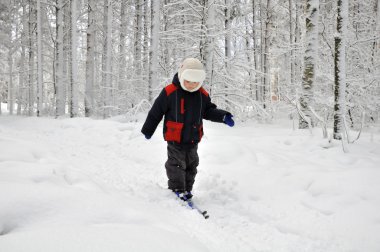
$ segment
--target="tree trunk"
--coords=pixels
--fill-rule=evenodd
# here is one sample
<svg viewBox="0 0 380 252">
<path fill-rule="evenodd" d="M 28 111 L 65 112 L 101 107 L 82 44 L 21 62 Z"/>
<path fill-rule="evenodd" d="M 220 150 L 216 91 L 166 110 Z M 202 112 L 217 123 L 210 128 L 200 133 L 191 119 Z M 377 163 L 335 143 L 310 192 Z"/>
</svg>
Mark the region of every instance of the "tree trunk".
<svg viewBox="0 0 380 252">
<path fill-rule="evenodd" d="M 136 77 L 140 80 L 141 76 L 142 66 L 142 40 L 143 32 L 142 34 L 143 28 L 143 12 L 142 14 L 144 0 L 136 0 L 135 11 L 136 9 L 136 15 L 135 36 L 135 44 L 134 48 L 135 50 L 134 55 L 134 59 L 135 65 L 134 63 Z"/>
<path fill-rule="evenodd" d="M 230 65 L 232 44 L 231 27 L 232 20 L 231 13 L 231 4 L 230 0 L 225 0 L 225 7 L 224 11 L 225 17 L 224 16 L 225 30 L 225 67 L 227 75 L 229 75 L 230 71 Z"/>
<path fill-rule="evenodd" d="M 126 98 L 127 86 L 125 82 L 126 82 L 126 34 L 127 27 L 126 16 L 126 9 L 127 5 L 126 1 L 121 1 L 120 18 L 119 44 L 118 77 L 118 86 L 119 92 L 118 101 L 122 104 L 127 103 Z M 126 109 L 126 107 L 123 108 Z"/>
<path fill-rule="evenodd" d="M 157 75 L 158 77 L 158 60 L 159 62 L 158 53 L 159 40 L 160 20 L 160 0 L 153 0 L 151 1 L 152 7 L 152 16 L 151 29 L 152 33 L 151 38 L 151 45 L 149 55 L 150 53 L 149 70 L 149 79 L 148 98 L 151 103 L 153 100 L 153 95 L 152 93 L 153 87 L 157 85 L 158 80 Z"/>
<path fill-rule="evenodd" d="M 94 81 L 95 73 L 95 60 L 94 53 L 95 47 L 94 49 L 95 43 L 95 26 L 94 13 L 96 1 L 94 0 L 88 0 L 88 13 L 87 36 L 87 44 L 86 67 L 86 74 L 85 97 L 85 117 L 89 117 L 93 116 L 94 112 L 94 89 L 95 85 Z"/>
<path fill-rule="evenodd" d="M 337 33 L 335 37 L 335 46 L 334 69 L 334 84 L 335 88 L 334 93 L 335 102 L 334 107 L 334 139 L 340 140 L 344 131 L 344 119 L 346 111 L 345 104 L 346 83 L 345 60 L 345 52 L 347 28 L 348 16 L 348 0 L 337 0 Z"/>
<path fill-rule="evenodd" d="M 204 34 L 201 40 L 201 46 L 200 44 L 201 52 L 201 59 L 204 64 L 206 72 L 206 81 L 210 86 L 210 94 L 213 88 L 213 60 L 214 42 L 214 38 L 212 35 L 213 30 L 215 25 L 214 21 L 215 17 L 215 3 L 205 0 L 203 2 L 204 9 L 202 23 L 202 29 Z"/>
<path fill-rule="evenodd" d="M 111 114 L 111 103 L 112 95 L 111 97 L 112 83 L 112 18 L 113 20 L 112 11 L 112 0 L 104 0 L 104 11 L 103 30 L 105 34 L 104 39 L 103 45 L 102 64 L 102 77 L 103 113 L 103 118 L 108 118 Z"/>
<path fill-rule="evenodd" d="M 376 16 L 376 20 L 374 24 L 374 29 L 375 33 L 373 34 L 377 34 L 377 37 L 380 33 L 380 0 L 375 1 L 374 12 Z M 373 68 L 375 68 L 376 63 L 375 61 L 376 57 L 378 59 L 377 55 L 378 57 L 379 45 L 379 39 L 374 39 L 373 45 L 372 48 L 372 60 L 371 60 Z"/>
<path fill-rule="evenodd" d="M 26 4 L 24 1 L 22 4 L 22 22 L 23 26 L 21 34 L 21 51 L 20 60 L 19 75 L 18 80 L 19 78 L 19 89 L 17 101 L 18 106 L 17 107 L 17 115 L 21 115 L 22 111 L 22 106 L 26 107 L 25 106 L 25 96 L 26 98 L 25 91 L 25 63 L 26 53 L 25 46 L 27 42 L 26 37 L 27 23 Z"/>
<path fill-rule="evenodd" d="M 295 78 L 295 72 L 294 60 L 295 62 L 294 55 L 294 36 L 293 17 L 293 0 L 289 0 L 289 35 L 290 53 L 290 83 L 292 87 L 294 86 Z"/>
<path fill-rule="evenodd" d="M 271 0 L 267 0 L 266 7 L 266 11 L 264 37 L 264 42 L 263 67 L 264 80 L 263 85 L 264 85 L 263 90 L 263 100 L 264 104 L 263 107 L 266 108 L 266 103 L 268 99 L 268 94 L 267 94 L 270 90 L 270 69 L 269 52 L 270 46 L 271 24 L 271 14 L 272 16 L 271 9 Z"/>
<path fill-rule="evenodd" d="M 165 40 L 166 41 L 161 42 L 163 55 L 162 56 L 162 60 L 164 68 L 164 76 L 169 76 L 170 74 L 169 66 L 170 62 L 169 48 L 170 44 L 169 42 Z M 163 19 L 163 33 L 166 33 L 168 29 L 168 21 L 169 17 L 168 16 L 166 12 L 165 14 L 165 10 L 164 8 Z M 163 0 L 163 6 L 165 6 L 168 4 L 168 0 Z"/>
<path fill-rule="evenodd" d="M 8 97 L 7 101 L 9 113 L 11 115 L 13 115 L 14 107 L 14 94 L 13 75 L 13 62 L 12 49 L 10 46 L 8 53 L 8 66 L 9 72 L 8 91 Z"/>
<path fill-rule="evenodd" d="M 256 1 L 252 0 L 252 14 L 253 12 L 252 21 L 252 41 L 253 53 L 254 67 L 254 71 L 252 71 L 251 78 L 254 78 L 254 88 L 252 88 L 254 93 L 252 93 L 252 98 L 254 97 L 256 101 L 259 99 L 259 85 L 257 76 L 258 68 L 258 45 L 256 23 L 256 17 L 257 13 L 256 6 Z"/>
<path fill-rule="evenodd" d="M 32 116 L 34 112 L 34 59 L 33 38 L 33 27 L 34 23 L 33 12 L 34 12 L 33 5 L 31 0 L 29 0 L 29 16 L 28 31 L 29 35 L 28 40 L 28 63 L 29 67 L 28 72 L 28 116 Z"/>
<path fill-rule="evenodd" d="M 71 44 L 70 53 L 69 66 L 70 75 L 69 73 L 70 78 L 69 82 L 70 88 L 70 95 L 69 111 L 71 119 L 78 116 L 78 94 L 77 71 L 77 67 L 78 69 L 77 60 L 77 24 L 76 26 L 77 16 L 76 12 L 77 6 L 77 0 L 70 0 L 70 11 L 71 23 L 70 27 L 71 33 L 70 46 Z"/>
<path fill-rule="evenodd" d="M 297 1 L 295 1 L 295 16 L 296 14 L 295 21 L 295 28 L 294 44 L 298 47 L 301 40 L 301 36 L 300 19 L 300 14 L 301 4 Z M 300 64 L 301 60 L 301 56 L 300 53 L 295 53 L 294 57 L 294 74 L 295 82 L 298 84 L 300 80 L 302 69 L 302 65 Z"/>
<path fill-rule="evenodd" d="M 150 56 L 149 52 L 150 52 L 149 44 L 151 39 L 150 22 L 151 16 L 149 12 L 151 11 L 151 8 L 149 8 L 149 0 L 144 0 L 144 5 L 143 14 L 144 12 L 143 21 L 143 32 L 144 30 L 143 37 L 143 45 L 142 52 L 143 50 L 142 71 L 142 82 L 144 87 L 146 87 L 146 93 L 143 94 L 143 98 L 149 96 L 149 72 Z"/>
<path fill-rule="evenodd" d="M 56 103 L 56 114 L 55 112 L 56 117 L 63 116 L 65 113 L 65 88 L 63 72 L 64 59 L 63 56 L 63 28 L 64 24 L 63 23 L 63 0 L 57 0 L 56 5 L 56 54 L 55 81 Z"/>
<path fill-rule="evenodd" d="M 37 68 L 37 99 L 37 117 L 41 116 L 43 107 L 43 71 L 42 52 L 43 48 L 42 43 L 42 34 L 41 5 L 41 0 L 37 0 Z"/>
<path fill-rule="evenodd" d="M 304 57 L 304 70 L 302 80 L 302 94 L 300 100 L 301 110 L 304 114 L 310 120 L 311 124 L 310 126 L 301 116 L 299 122 L 299 128 L 302 129 L 313 126 L 312 114 L 309 106 L 311 106 L 313 101 L 313 86 L 315 82 L 315 77 L 316 65 L 318 53 L 318 26 L 319 4 L 319 0 L 307 0 L 306 7 L 307 12 L 306 17 L 306 33 L 305 37 L 306 43 Z"/>
<path fill-rule="evenodd" d="M 66 109 L 70 109 L 71 99 L 71 84 L 70 86 L 71 72 L 70 70 L 71 66 L 70 59 L 69 59 L 71 55 L 71 34 L 70 30 L 71 24 L 71 19 L 70 15 L 71 15 L 70 5 L 70 1 L 71 0 L 67 1 L 64 0 L 63 5 L 63 61 L 63 84 L 65 88 L 64 89 L 65 95 L 64 93 L 65 101 L 65 112 L 66 114 Z"/>
<path fill-rule="evenodd" d="M 259 3 L 260 15 L 260 70 L 261 74 L 259 92 L 259 101 L 263 103 L 263 106 L 265 109 L 265 66 L 264 68 L 265 58 L 264 56 L 265 52 L 265 17 L 264 5 L 261 0 Z"/>
</svg>

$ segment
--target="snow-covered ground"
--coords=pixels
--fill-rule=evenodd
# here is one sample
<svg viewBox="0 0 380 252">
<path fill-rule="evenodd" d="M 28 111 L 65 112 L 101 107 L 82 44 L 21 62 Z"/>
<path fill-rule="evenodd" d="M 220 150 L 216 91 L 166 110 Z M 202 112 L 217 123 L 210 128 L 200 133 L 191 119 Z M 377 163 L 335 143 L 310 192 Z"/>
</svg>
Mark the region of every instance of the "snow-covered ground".
<svg viewBox="0 0 380 252">
<path fill-rule="evenodd" d="M 0 252 L 64 251 L 77 252 L 112 251 L 197 251 L 271 251 L 275 252 L 322 251 L 360 251 L 373 252 L 380 251 L 380 133 L 378 129 L 363 133 L 358 142 L 348 146 L 348 153 L 344 153 L 339 142 L 327 144 L 319 129 L 315 129 L 312 136 L 308 131 L 292 130 L 291 121 L 271 124 L 237 123 L 233 129 L 221 124 L 205 123 L 205 137 L 199 146 L 200 164 L 194 191 L 196 202 L 210 213 L 210 219 L 206 220 L 196 212 L 186 208 L 167 190 L 164 163 L 166 159 L 166 143 L 162 140 L 162 125 L 150 141 L 140 135 L 141 121 L 131 123 L 121 118 L 107 120 L 30 118 L 2 115 L 0 121 Z"/>
</svg>

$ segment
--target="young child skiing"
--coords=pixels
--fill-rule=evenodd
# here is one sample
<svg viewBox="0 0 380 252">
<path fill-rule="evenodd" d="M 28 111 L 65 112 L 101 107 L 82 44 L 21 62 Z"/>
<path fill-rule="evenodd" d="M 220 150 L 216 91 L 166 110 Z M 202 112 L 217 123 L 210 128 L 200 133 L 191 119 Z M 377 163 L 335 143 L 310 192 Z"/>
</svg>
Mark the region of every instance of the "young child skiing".
<svg viewBox="0 0 380 252">
<path fill-rule="evenodd" d="M 177 196 L 186 201 L 192 197 L 191 193 L 197 172 L 197 167 L 199 164 L 199 159 L 197 151 L 198 145 L 203 135 L 203 127 L 202 118 L 216 122 L 224 123 L 231 127 L 235 126 L 230 112 L 219 109 L 212 103 L 208 93 L 202 86 L 206 76 L 203 65 L 198 59 L 192 58 L 187 58 L 183 62 L 178 71 L 174 76 L 172 83 L 163 89 L 155 101 L 141 130 L 146 139 L 150 139 L 154 133 L 158 125 L 164 116 L 163 135 L 168 144 L 167 149 L 168 159 L 165 164 L 168 181 L 168 188 L 177 194 Z"/>
</svg>

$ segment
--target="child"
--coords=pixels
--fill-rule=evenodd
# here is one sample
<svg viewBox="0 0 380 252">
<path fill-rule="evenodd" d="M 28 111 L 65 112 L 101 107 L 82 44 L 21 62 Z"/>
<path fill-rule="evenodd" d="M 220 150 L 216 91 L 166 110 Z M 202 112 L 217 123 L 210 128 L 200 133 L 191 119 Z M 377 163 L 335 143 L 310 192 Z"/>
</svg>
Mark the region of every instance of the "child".
<svg viewBox="0 0 380 252">
<path fill-rule="evenodd" d="M 198 145 L 203 135 L 203 127 L 202 118 L 216 122 L 222 122 L 231 127 L 235 126 L 231 113 L 217 108 L 212 102 L 206 90 L 202 88 L 202 84 L 206 76 L 203 65 L 198 59 L 192 58 L 186 58 L 182 64 L 177 74 L 175 74 L 172 83 L 164 88 L 155 101 L 142 128 L 141 132 L 145 135 L 146 139 L 150 139 L 154 133 L 163 116 L 165 116 L 163 130 L 164 138 L 168 144 L 167 148 L 168 158 L 165 164 L 168 180 L 168 188 L 177 194 L 177 196 L 186 201 L 192 197 L 191 193 L 197 172 L 197 167 L 199 163 L 199 159 L 197 151 Z"/>
</svg>

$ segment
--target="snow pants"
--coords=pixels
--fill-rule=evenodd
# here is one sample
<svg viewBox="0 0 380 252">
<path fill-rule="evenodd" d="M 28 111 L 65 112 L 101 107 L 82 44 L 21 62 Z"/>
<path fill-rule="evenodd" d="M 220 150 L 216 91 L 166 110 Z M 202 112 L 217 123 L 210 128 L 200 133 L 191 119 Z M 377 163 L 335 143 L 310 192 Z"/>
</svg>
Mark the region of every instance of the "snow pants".
<svg viewBox="0 0 380 252">
<path fill-rule="evenodd" d="M 168 180 L 168 188 L 172 190 L 185 191 L 191 192 L 195 179 L 197 172 L 197 167 L 199 164 L 199 159 L 197 151 L 198 147 L 197 145 L 189 149 L 173 144 L 168 143 L 167 149 L 168 159 L 165 164 Z"/>
</svg>

